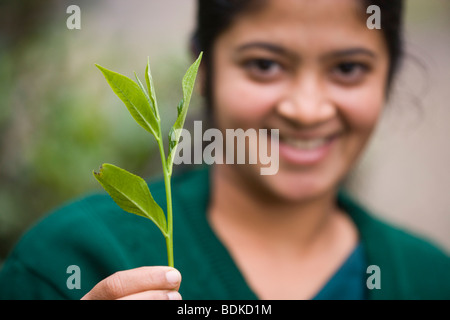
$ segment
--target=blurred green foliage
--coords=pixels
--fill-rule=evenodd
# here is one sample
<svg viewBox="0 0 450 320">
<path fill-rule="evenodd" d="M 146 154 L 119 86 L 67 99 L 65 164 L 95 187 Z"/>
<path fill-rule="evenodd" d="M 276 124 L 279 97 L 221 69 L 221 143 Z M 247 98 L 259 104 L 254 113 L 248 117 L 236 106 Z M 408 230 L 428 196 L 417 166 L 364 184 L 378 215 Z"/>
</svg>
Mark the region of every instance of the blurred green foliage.
<svg viewBox="0 0 450 320">
<path fill-rule="evenodd" d="M 13 16 L 7 24 L 0 25 L 0 109 L 0 265 L 22 233 L 46 213 L 70 199 L 100 188 L 91 173 L 105 162 L 113 163 L 139 175 L 148 177 L 161 170 L 155 143 L 131 118 L 121 102 L 110 90 L 94 63 L 99 63 L 108 67 L 112 64 L 126 66 L 121 69 L 125 71 L 132 61 L 134 70 L 144 70 L 146 59 L 137 60 L 124 48 L 118 50 L 112 39 L 100 52 L 89 48 L 89 44 L 95 42 L 86 31 L 78 37 L 65 28 L 65 16 L 59 13 L 63 20 L 50 17 L 57 7 L 54 1 L 42 1 L 36 14 L 46 11 L 45 20 L 28 18 L 33 15 L 33 1 L 9 2 L 0 10 Z M 151 61 L 160 107 L 171 106 L 175 109 L 181 96 L 179 85 L 188 61 L 181 52 Z M 163 128 L 167 128 L 175 121 L 176 112 L 169 112 L 163 109 L 160 116 L 164 119 Z M 26 29 L 14 25 L 14 21 L 26 21 L 32 24 Z M 151 55 L 151 46 L 142 56 Z M 131 77 L 133 69 L 129 69 L 127 76 Z"/>
</svg>

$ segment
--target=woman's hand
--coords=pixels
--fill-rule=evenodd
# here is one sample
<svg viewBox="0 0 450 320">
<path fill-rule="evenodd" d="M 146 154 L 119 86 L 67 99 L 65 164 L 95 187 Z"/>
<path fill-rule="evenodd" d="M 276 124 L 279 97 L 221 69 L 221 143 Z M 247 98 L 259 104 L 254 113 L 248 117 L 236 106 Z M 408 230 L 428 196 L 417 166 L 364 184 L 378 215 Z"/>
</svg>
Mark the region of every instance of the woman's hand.
<svg viewBox="0 0 450 320">
<path fill-rule="evenodd" d="M 157 266 L 155 267 L 144 267 L 123 271 L 117 272 L 106 278 L 100 282 L 89 292 L 81 300 L 160 300 L 180 300 L 181 296 L 178 292 L 181 280 L 181 275 L 178 270 L 170 267 Z"/>
</svg>

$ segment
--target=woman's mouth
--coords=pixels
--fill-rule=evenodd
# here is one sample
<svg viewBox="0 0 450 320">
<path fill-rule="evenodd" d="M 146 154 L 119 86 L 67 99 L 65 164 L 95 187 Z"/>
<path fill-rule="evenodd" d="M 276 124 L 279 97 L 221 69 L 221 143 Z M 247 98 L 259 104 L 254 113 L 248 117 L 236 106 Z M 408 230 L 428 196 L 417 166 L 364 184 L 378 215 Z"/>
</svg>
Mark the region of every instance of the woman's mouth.
<svg viewBox="0 0 450 320">
<path fill-rule="evenodd" d="M 279 140 L 279 146 L 280 160 L 293 164 L 303 166 L 308 166 L 317 164 L 326 158 L 339 136 L 339 134 L 334 134 L 323 137 L 311 138 L 284 137 L 280 135 Z"/>
<path fill-rule="evenodd" d="M 324 145 L 328 142 L 328 139 L 324 138 L 308 139 L 300 139 L 288 138 L 283 140 L 283 142 L 292 147 L 303 150 L 311 150 L 316 149 Z"/>
</svg>

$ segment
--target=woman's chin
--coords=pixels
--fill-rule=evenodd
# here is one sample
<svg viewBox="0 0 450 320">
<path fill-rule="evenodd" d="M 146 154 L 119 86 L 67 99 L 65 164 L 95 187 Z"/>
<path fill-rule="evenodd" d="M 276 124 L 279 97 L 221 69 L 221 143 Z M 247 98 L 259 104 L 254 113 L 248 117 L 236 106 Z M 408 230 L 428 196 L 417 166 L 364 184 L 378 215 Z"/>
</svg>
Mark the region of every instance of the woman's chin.
<svg viewBox="0 0 450 320">
<path fill-rule="evenodd" d="M 306 173 L 301 174 L 297 173 L 284 172 L 281 170 L 275 175 L 261 177 L 268 180 L 264 184 L 276 198 L 284 202 L 308 202 L 328 194 L 335 191 L 335 187 L 337 184 L 328 177 Z"/>
</svg>

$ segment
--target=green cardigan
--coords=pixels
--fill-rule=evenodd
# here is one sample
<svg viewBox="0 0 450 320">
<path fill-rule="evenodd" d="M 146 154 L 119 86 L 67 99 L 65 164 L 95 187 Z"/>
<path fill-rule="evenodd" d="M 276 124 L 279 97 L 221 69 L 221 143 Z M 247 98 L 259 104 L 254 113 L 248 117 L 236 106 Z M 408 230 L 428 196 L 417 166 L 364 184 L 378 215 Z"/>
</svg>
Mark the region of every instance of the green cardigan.
<svg viewBox="0 0 450 320">
<path fill-rule="evenodd" d="M 117 271 L 148 265 L 167 265 L 167 258 L 164 238 L 153 223 L 141 217 L 123 212 L 107 194 L 94 194 L 66 205 L 44 219 L 22 237 L 0 271 L 0 299 L 79 299 L 101 280 Z M 206 214 L 209 197 L 209 169 L 195 169 L 172 177 L 174 220 L 174 248 L 175 266 L 182 273 L 183 279 L 180 292 L 184 299 L 258 299 L 250 289 L 229 254 L 208 225 Z M 450 257 L 431 244 L 374 218 L 345 194 L 340 192 L 338 202 L 352 218 L 357 226 L 365 252 L 367 265 L 377 265 L 380 269 L 381 288 L 368 290 L 369 299 L 450 299 Z M 163 182 L 159 180 L 150 184 L 151 193 L 165 211 L 165 191 Z M 70 283 L 75 275 L 79 275 L 80 289 L 71 288 Z M 77 273 L 68 267 L 74 265 L 80 268 Z"/>
</svg>

